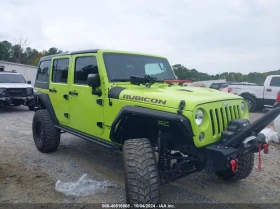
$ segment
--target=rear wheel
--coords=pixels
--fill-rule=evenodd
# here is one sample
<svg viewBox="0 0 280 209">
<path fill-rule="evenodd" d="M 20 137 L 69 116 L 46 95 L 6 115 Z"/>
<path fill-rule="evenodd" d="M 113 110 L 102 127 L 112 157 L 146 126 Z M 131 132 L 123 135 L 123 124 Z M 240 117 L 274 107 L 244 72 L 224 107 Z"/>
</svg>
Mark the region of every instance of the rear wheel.
<svg viewBox="0 0 280 209">
<path fill-rule="evenodd" d="M 156 159 L 154 151 L 149 140 L 144 138 L 139 139 L 132 139 L 125 141 L 123 148 L 123 155 L 125 178 L 126 196 L 126 200 L 128 204 L 139 203 L 145 204 L 148 203 L 160 203 L 160 184 L 159 173 Z"/>
<path fill-rule="evenodd" d="M 224 171 L 218 172 L 215 174 L 225 180 L 230 181 L 234 181 L 238 180 L 243 179 L 249 176 L 254 166 L 254 153 L 246 153 L 244 154 L 239 156 L 238 159 L 238 170 L 234 174 L 231 169 L 231 168 Z"/>
<path fill-rule="evenodd" d="M 48 111 L 46 109 L 42 109 L 37 111 L 36 111 L 33 118 L 32 131 L 33 129 L 33 137 L 35 144 L 37 148 L 40 152 L 46 153 L 54 151 L 58 148 L 60 141 L 60 130 L 54 127 L 54 123 L 50 116 Z"/>
</svg>

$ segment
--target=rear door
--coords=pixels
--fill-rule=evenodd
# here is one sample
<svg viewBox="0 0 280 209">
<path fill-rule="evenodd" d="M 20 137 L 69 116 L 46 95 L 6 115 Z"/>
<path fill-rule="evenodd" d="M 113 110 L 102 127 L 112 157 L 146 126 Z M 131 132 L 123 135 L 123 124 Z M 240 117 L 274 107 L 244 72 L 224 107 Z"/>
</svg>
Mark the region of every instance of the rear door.
<svg viewBox="0 0 280 209">
<path fill-rule="evenodd" d="M 54 58 L 52 59 L 51 70 L 50 72 L 49 95 L 51 101 L 56 115 L 58 120 L 59 120 L 59 123 L 67 125 L 69 122 L 69 100 L 67 99 L 69 90 L 69 81 L 68 76 L 69 68 L 71 67 L 70 62 L 70 56 L 60 56 L 62 57 Z"/>
<path fill-rule="evenodd" d="M 273 76 L 270 81 L 270 82 L 267 83 L 264 88 L 264 105 L 266 105 L 273 106 L 276 100 L 277 94 L 279 90 L 280 92 L 280 76 Z"/>
</svg>

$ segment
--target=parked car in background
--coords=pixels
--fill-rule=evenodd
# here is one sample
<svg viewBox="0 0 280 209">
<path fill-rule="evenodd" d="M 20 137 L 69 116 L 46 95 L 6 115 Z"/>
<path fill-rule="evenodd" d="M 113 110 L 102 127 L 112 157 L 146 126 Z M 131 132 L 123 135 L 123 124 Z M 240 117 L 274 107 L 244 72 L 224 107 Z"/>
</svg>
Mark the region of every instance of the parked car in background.
<svg viewBox="0 0 280 209">
<path fill-rule="evenodd" d="M 21 105 L 28 106 L 30 110 L 34 110 L 34 98 L 33 96 L 34 90 L 32 86 L 30 81 L 26 81 L 24 77 L 19 73 L 12 71 L 0 71 L 0 107 L 7 106 L 19 106 Z"/>
<path fill-rule="evenodd" d="M 229 83 L 212 83 L 209 88 L 215 89 L 220 91 L 227 92 L 229 93 L 231 90 L 229 87 Z"/>
<path fill-rule="evenodd" d="M 201 83 L 192 83 L 188 86 L 201 87 L 205 88 L 206 87 L 205 84 Z"/>
<path fill-rule="evenodd" d="M 280 75 L 269 75 L 271 76 L 267 76 L 266 81 L 265 79 L 264 85 L 257 85 L 251 84 L 247 85 L 241 84 L 235 84 L 231 83 L 229 86 L 230 90 L 231 89 L 230 93 L 238 95 L 243 97 L 247 103 L 249 107 L 249 111 L 251 112 L 264 109 L 266 107 L 273 107 L 277 94 L 280 90 Z"/>
<path fill-rule="evenodd" d="M 230 85 L 259 85 L 257 83 L 243 82 L 230 82 Z"/>
</svg>

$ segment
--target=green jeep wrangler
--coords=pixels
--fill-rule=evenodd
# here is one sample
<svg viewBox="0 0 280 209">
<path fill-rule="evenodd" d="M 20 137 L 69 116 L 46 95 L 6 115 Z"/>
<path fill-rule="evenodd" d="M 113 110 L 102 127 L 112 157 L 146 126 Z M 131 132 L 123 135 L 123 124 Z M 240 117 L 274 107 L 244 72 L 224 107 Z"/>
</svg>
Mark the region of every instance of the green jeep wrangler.
<svg viewBox="0 0 280 209">
<path fill-rule="evenodd" d="M 247 105 L 241 97 L 209 88 L 204 88 L 183 86 L 176 78 L 172 69 L 167 59 L 159 56 L 129 52 L 108 50 L 87 50 L 42 57 L 39 62 L 34 94 L 36 105 L 32 128 L 35 145 L 39 151 L 45 153 L 55 151 L 59 146 L 61 133 L 67 132 L 82 138 L 122 153 L 124 162 L 126 198 L 127 203 L 160 203 L 160 185 L 168 183 L 184 177 L 190 174 L 204 170 L 208 173 L 213 172 L 223 179 L 228 180 L 239 180 L 248 177 L 252 170 L 254 163 L 254 154 L 262 150 L 267 154 L 268 148 L 264 135 L 259 132 L 279 114 L 279 108 L 274 109 L 252 124 L 248 121 L 249 113 Z"/>
</svg>

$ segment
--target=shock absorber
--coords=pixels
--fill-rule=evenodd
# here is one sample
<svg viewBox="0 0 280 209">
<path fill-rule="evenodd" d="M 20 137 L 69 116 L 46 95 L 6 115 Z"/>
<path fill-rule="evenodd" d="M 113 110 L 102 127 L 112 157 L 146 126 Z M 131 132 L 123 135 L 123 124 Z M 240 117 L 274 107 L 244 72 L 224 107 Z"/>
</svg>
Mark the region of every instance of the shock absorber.
<svg viewBox="0 0 280 209">
<path fill-rule="evenodd" d="M 159 148 L 159 166 L 161 171 L 165 171 L 170 169 L 171 160 L 170 157 L 170 151 L 168 146 L 169 140 L 169 135 L 167 134 L 162 134 L 161 132 L 159 142 L 160 145 Z"/>
</svg>

